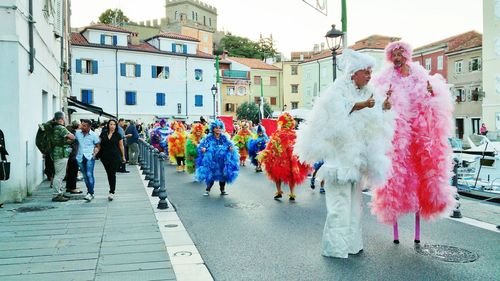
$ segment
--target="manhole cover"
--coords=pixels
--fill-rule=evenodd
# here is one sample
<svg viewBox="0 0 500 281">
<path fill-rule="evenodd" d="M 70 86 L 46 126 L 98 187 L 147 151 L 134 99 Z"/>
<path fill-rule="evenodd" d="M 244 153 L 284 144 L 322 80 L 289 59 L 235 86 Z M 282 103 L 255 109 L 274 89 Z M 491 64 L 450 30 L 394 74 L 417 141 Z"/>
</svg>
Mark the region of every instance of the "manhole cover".
<svg viewBox="0 0 500 281">
<path fill-rule="evenodd" d="M 30 206 L 28 207 L 22 207 L 14 209 L 13 210 L 13 211 L 22 213 L 27 212 L 31 212 L 44 211 L 49 209 L 53 209 L 57 207 L 49 206 Z"/>
<path fill-rule="evenodd" d="M 425 256 L 429 256 L 436 259 L 447 262 L 460 263 L 466 263 L 473 262 L 480 257 L 476 254 L 467 250 L 451 246 L 441 245 L 424 245 L 416 248 L 417 252 Z"/>
<path fill-rule="evenodd" d="M 167 224 L 165 225 L 164 226 L 164 227 L 169 228 L 174 228 L 179 226 L 176 224 Z"/>
<path fill-rule="evenodd" d="M 178 251 L 180 252 L 176 252 L 175 251 L 174 256 L 191 256 L 192 254 L 192 252 L 186 251 Z"/>
<path fill-rule="evenodd" d="M 245 203 L 239 202 L 241 203 L 230 203 L 223 205 L 226 207 L 238 209 L 254 209 L 259 207 L 262 205 L 255 203 Z"/>
</svg>

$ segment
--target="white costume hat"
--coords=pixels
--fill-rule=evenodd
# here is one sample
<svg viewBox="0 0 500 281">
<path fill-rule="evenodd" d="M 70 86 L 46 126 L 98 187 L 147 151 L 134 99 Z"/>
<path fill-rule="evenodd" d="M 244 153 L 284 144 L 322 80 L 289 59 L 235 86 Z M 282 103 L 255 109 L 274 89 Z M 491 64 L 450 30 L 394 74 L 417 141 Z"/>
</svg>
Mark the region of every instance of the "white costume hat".
<svg viewBox="0 0 500 281">
<path fill-rule="evenodd" d="M 356 71 L 364 69 L 373 68 L 376 63 L 374 58 L 366 54 L 360 53 L 350 49 L 345 49 L 339 59 L 339 67 L 343 72 L 346 76 L 350 78 Z"/>
</svg>

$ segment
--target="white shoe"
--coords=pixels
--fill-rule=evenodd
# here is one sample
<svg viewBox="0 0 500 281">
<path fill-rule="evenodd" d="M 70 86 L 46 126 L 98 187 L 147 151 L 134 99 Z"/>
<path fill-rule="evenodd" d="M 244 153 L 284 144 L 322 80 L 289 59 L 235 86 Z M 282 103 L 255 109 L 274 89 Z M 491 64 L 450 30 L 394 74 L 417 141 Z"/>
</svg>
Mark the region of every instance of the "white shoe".
<svg viewBox="0 0 500 281">
<path fill-rule="evenodd" d="M 110 193 L 109 192 L 108 199 L 109 201 L 113 201 L 114 197 L 114 194 Z"/>
<path fill-rule="evenodd" d="M 209 196 L 209 191 L 204 191 L 206 192 L 202 195 L 205 196 Z"/>
<path fill-rule="evenodd" d="M 94 195 L 90 194 L 89 192 L 84 198 L 87 202 L 90 202 L 93 198 L 94 200 Z"/>
</svg>

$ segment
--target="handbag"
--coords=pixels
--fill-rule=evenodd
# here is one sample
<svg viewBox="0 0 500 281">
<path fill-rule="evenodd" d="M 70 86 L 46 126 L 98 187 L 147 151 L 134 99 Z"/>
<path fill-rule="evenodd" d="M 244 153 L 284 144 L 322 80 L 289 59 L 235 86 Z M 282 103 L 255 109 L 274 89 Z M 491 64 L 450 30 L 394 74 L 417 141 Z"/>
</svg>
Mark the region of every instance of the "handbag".
<svg viewBox="0 0 500 281">
<path fill-rule="evenodd" d="M 5 181 L 9 179 L 10 175 L 10 164 L 12 163 L 5 161 L 0 161 L 0 180 Z"/>
</svg>

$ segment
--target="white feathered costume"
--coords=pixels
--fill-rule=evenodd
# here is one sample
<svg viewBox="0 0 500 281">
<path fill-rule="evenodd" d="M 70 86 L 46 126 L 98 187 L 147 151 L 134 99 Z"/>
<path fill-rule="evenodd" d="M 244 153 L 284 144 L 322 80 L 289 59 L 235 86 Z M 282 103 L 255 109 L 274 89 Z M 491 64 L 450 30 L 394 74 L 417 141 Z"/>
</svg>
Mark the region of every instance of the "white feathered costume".
<svg viewBox="0 0 500 281">
<path fill-rule="evenodd" d="M 358 89 L 351 77 L 358 70 L 373 68 L 375 64 L 374 59 L 367 55 L 350 50 L 345 50 L 339 64 L 344 71 L 345 76 L 339 78 L 321 94 L 320 98 L 316 101 L 310 115 L 297 131 L 297 140 L 294 150 L 301 160 L 310 164 L 323 159 L 324 163 L 317 175 L 318 180 L 325 180 L 327 215 L 323 236 L 323 255 L 332 257 L 347 258 L 349 254 L 355 254 L 363 249 L 361 221 L 362 209 L 362 196 L 361 189 L 363 184 L 378 185 L 383 184 L 386 178 L 386 174 L 390 166 L 390 161 L 386 154 L 391 144 L 394 117 L 391 111 L 382 111 L 382 105 L 385 98 L 385 93 L 375 93 L 369 85 Z M 374 108 L 366 107 L 360 110 L 351 112 L 355 103 L 365 101 L 373 94 L 376 101 Z"/>
</svg>

